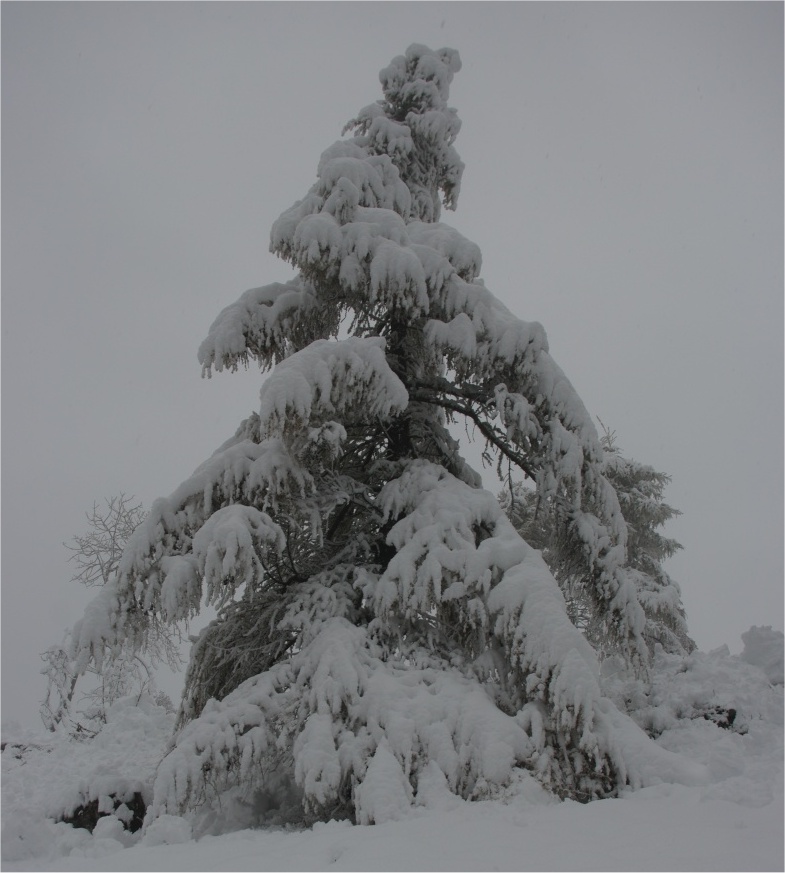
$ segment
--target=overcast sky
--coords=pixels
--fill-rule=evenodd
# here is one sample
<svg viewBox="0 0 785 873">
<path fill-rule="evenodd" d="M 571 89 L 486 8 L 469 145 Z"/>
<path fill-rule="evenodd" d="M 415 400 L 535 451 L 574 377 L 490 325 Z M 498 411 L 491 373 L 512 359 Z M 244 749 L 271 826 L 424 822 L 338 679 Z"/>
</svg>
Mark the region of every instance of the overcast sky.
<svg viewBox="0 0 785 873">
<path fill-rule="evenodd" d="M 88 593 L 72 582 L 64 541 L 85 530 L 84 510 L 123 490 L 147 504 L 175 489 L 256 407 L 261 375 L 253 371 L 202 380 L 195 353 L 215 315 L 247 288 L 290 278 L 293 270 L 267 253 L 270 225 L 313 184 L 318 158 L 360 108 L 381 97 L 377 71 L 413 42 L 458 48 L 464 62 L 450 93 L 464 125 L 456 145 L 466 165 L 458 210 L 442 217 L 482 247 L 484 281 L 519 317 L 544 323 L 553 356 L 572 380 L 588 408 L 614 430 L 625 453 L 674 477 L 665 499 L 684 513 L 664 531 L 686 547 L 667 567 L 682 587 L 692 635 L 704 651 L 724 644 L 741 651 L 740 634 L 753 624 L 783 627 L 783 5 L 779 3 L 400 3 L 2 3 L 2 716 L 34 725 L 45 686 L 38 655 L 80 617 Z"/>
</svg>

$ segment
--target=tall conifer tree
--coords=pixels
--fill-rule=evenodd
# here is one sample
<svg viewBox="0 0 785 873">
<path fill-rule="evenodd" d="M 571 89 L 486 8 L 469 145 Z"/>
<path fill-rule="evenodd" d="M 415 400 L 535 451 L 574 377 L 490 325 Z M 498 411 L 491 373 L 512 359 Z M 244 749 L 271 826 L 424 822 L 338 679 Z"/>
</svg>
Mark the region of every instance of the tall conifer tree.
<svg viewBox="0 0 785 873">
<path fill-rule="evenodd" d="M 600 695 L 596 654 L 567 617 L 563 596 L 539 554 L 526 544 L 462 458 L 447 425 L 453 418 L 471 421 L 501 462 L 515 464 L 556 508 L 555 519 L 583 557 L 588 594 L 616 650 L 645 670 L 644 615 L 625 558 L 626 529 L 615 491 L 603 473 L 603 452 L 591 419 L 570 383 L 550 356 L 543 327 L 515 318 L 481 282 L 479 248 L 440 220 L 441 208 L 457 205 L 463 165 L 453 145 L 461 123 L 447 103 L 450 83 L 461 65 L 456 51 L 413 45 L 380 73 L 384 98 L 362 110 L 346 129 L 352 133 L 323 152 L 314 185 L 273 225 L 270 248 L 297 269 L 294 279 L 250 290 L 220 313 L 198 353 L 205 374 L 254 363 L 272 371 L 262 384 L 259 410 L 169 498 L 158 501 L 124 553 L 117 584 L 89 609 L 73 637 L 82 664 L 116 646 L 140 644 L 150 615 L 174 622 L 195 615 L 204 600 L 219 611 L 193 647 L 176 744 L 158 769 L 153 812 L 178 812 L 236 789 L 291 798 L 303 817 L 349 816 L 365 824 L 391 817 L 436 782 L 465 797 L 477 797 L 509 780 L 516 766 L 528 768 L 560 795 L 589 799 L 647 780 L 652 761 L 673 762 Z"/>
</svg>

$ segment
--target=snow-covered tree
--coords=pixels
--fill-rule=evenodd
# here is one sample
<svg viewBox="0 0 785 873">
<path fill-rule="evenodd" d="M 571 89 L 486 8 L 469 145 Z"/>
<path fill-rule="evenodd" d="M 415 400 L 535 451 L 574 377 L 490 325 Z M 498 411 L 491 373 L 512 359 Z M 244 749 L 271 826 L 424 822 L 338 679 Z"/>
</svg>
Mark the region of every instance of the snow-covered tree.
<svg viewBox="0 0 785 873">
<path fill-rule="evenodd" d="M 364 824 L 389 819 L 438 785 L 467 797 L 479 797 L 510 779 L 515 767 L 528 768 L 560 795 L 589 799 L 644 782 L 668 758 L 600 693 L 598 658 L 567 616 L 564 597 L 540 555 L 524 541 L 463 459 L 447 425 L 454 420 L 470 421 L 499 459 L 531 478 L 585 565 L 586 596 L 613 647 L 641 670 L 646 666 L 645 622 L 633 573 L 625 564 L 626 528 L 616 493 L 604 474 L 604 453 L 589 414 L 551 355 L 542 326 L 519 320 L 483 285 L 479 247 L 440 220 L 441 208 L 457 204 L 463 165 L 453 145 L 461 123 L 447 103 L 450 83 L 461 65 L 456 51 L 413 45 L 380 73 L 384 98 L 362 110 L 319 161 L 314 185 L 272 226 L 271 250 L 296 267 L 295 278 L 248 291 L 221 312 L 198 351 L 204 375 L 254 363 L 271 372 L 262 385 L 258 410 L 168 498 L 157 501 L 124 552 L 115 584 L 105 587 L 75 629 L 73 653 L 82 669 L 125 646 L 143 646 L 152 621 L 181 622 L 211 603 L 219 613 L 193 646 L 176 742 L 158 769 L 152 813 L 175 813 L 235 790 L 291 799 L 305 818 L 347 815 Z"/>
<path fill-rule="evenodd" d="M 637 588 L 637 595 L 646 615 L 644 637 L 651 651 L 658 644 L 670 653 L 687 653 L 696 648 L 689 635 L 679 586 L 664 569 L 663 562 L 683 547 L 676 541 L 662 535 L 660 529 L 680 512 L 663 501 L 664 489 L 671 480 L 670 476 L 624 456 L 616 444 L 615 433 L 604 427 L 601 442 L 605 454 L 604 474 L 616 491 L 627 527 L 627 563 Z M 585 563 L 578 543 L 567 535 L 556 519 L 556 507 L 525 482 L 515 481 L 500 494 L 500 503 L 515 528 L 528 543 L 542 552 L 543 558 L 559 584 L 566 599 L 568 614 L 575 625 L 581 628 L 599 654 L 611 653 L 614 647 L 605 639 L 603 617 L 596 612 L 596 600 L 586 593 L 591 581 L 585 577 Z"/>
<path fill-rule="evenodd" d="M 51 646 L 41 654 L 44 665 L 40 671 L 47 677 L 47 691 L 39 711 L 45 726 L 53 731 L 63 724 L 75 735 L 91 735 L 105 721 L 108 707 L 121 697 L 132 694 L 150 693 L 165 706 L 168 696 L 155 687 L 154 671 L 159 664 L 165 663 L 173 669 L 179 669 L 182 663 L 179 651 L 180 630 L 152 617 L 146 623 L 146 639 L 143 649 L 122 648 L 89 671 L 95 674 L 94 682 L 76 698 L 76 690 L 80 672 L 70 654 L 73 644 L 71 632 L 67 631 L 62 643 Z M 77 569 L 70 581 L 88 586 L 113 586 L 121 556 L 130 537 L 146 516 L 142 503 L 134 503 L 134 497 L 122 493 L 104 501 L 103 507 L 94 502 L 92 510 L 86 514 L 88 530 L 65 544 Z"/>
<path fill-rule="evenodd" d="M 633 570 L 639 599 L 646 615 L 645 638 L 651 650 L 658 644 L 670 653 L 688 653 L 695 649 L 695 642 L 690 638 L 679 585 L 664 569 L 663 562 L 684 547 L 677 541 L 662 534 L 661 529 L 668 521 L 682 513 L 663 501 L 664 488 L 672 481 L 670 476 L 624 456 L 615 442 L 615 434 L 606 429 L 602 439 L 606 453 L 605 475 L 616 490 L 628 529 L 627 546 L 628 565 Z"/>
</svg>

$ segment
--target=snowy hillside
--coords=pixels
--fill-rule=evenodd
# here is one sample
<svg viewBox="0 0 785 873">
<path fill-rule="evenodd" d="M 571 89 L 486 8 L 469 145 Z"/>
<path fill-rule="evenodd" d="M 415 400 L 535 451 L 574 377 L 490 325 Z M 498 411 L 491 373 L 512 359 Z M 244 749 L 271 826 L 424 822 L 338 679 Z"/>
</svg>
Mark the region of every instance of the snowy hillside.
<svg viewBox="0 0 785 873">
<path fill-rule="evenodd" d="M 619 675 L 605 675 L 604 690 L 666 749 L 681 756 L 685 772 L 699 772 L 698 784 L 684 785 L 670 781 L 589 804 L 558 800 L 543 790 L 531 775 L 520 772 L 499 796 L 469 803 L 448 792 L 436 776 L 418 791 L 416 807 L 396 810 L 386 823 L 365 828 L 342 821 L 316 824 L 312 829 L 275 825 L 272 812 L 238 799 L 220 811 L 197 811 L 188 819 L 163 815 L 132 835 L 114 814 L 101 817 L 93 833 L 54 820 L 107 790 L 136 789 L 149 799 L 155 768 L 170 736 L 173 716 L 147 701 L 124 700 L 113 707 L 107 726 L 93 739 L 76 743 L 65 735 L 31 735 L 4 724 L 2 764 L 3 870 L 490 870 L 774 870 L 783 868 L 783 704 L 781 635 L 758 631 L 745 634 L 743 656 L 731 656 L 724 647 L 713 652 L 659 656 L 650 692 L 643 695 L 640 684 Z M 386 786 L 388 797 L 394 797 L 395 787 Z"/>
</svg>

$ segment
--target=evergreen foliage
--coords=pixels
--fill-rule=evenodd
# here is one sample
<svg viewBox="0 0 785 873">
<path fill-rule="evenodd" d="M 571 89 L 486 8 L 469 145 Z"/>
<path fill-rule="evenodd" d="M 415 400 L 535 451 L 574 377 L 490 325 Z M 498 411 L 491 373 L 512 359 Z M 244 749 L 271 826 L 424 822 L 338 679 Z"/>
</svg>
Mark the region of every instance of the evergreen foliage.
<svg viewBox="0 0 785 873">
<path fill-rule="evenodd" d="M 679 586 L 664 569 L 663 562 L 683 547 L 678 542 L 662 535 L 660 529 L 680 512 L 663 501 L 664 489 L 671 480 L 668 475 L 624 456 L 615 441 L 615 433 L 604 427 L 601 441 L 605 455 L 604 475 L 616 491 L 627 527 L 627 562 L 646 616 L 644 637 L 652 654 L 657 643 L 668 653 L 682 654 L 691 652 L 696 646 L 689 636 Z M 573 623 L 583 631 L 599 655 L 611 654 L 614 648 L 605 637 L 602 616 L 596 615 L 596 602 L 585 593 L 592 580 L 587 580 L 581 553 L 559 525 L 554 506 L 550 501 L 543 500 L 536 490 L 519 481 L 514 483 L 500 494 L 500 503 L 517 531 L 531 545 L 542 552 L 543 558 L 559 584 L 566 600 L 568 613 Z"/>
<path fill-rule="evenodd" d="M 123 553 L 116 582 L 75 627 L 73 653 L 82 669 L 125 647 L 143 646 L 153 621 L 179 622 L 211 603 L 219 613 L 193 646 L 176 742 L 158 770 L 152 814 L 176 813 L 232 794 L 273 796 L 305 819 L 347 816 L 366 824 L 394 817 L 436 778 L 463 797 L 479 797 L 509 781 L 515 767 L 527 767 L 558 794 L 587 800 L 647 782 L 653 757 L 667 757 L 599 692 L 599 665 L 590 644 L 568 618 L 562 593 L 539 554 L 522 539 L 463 458 L 447 426 L 453 419 L 471 421 L 496 457 L 530 477 L 581 564 L 585 595 L 608 643 L 639 670 L 646 670 L 645 617 L 632 569 L 625 564 L 626 527 L 596 430 L 573 387 L 550 356 L 544 329 L 513 316 L 479 280 L 479 248 L 440 220 L 441 208 L 457 206 L 463 165 L 453 145 L 461 123 L 446 99 L 460 60 L 455 50 L 412 46 L 380 73 L 384 98 L 362 110 L 346 129 L 352 133 L 323 152 L 312 188 L 272 228 L 270 249 L 297 269 L 292 280 L 249 290 L 220 313 L 198 353 L 205 375 L 254 363 L 271 372 L 261 386 L 260 407 L 171 497 L 157 501 Z"/>
</svg>

